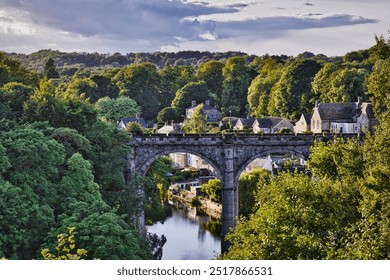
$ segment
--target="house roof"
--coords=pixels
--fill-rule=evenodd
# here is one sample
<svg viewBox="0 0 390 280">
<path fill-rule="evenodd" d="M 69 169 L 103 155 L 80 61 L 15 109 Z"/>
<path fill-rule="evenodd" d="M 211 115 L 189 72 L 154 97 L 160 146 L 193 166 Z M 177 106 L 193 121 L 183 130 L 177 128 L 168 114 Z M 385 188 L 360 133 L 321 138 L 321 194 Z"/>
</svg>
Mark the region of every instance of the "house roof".
<svg viewBox="0 0 390 280">
<path fill-rule="evenodd" d="M 217 110 L 217 108 L 213 106 L 205 104 L 203 104 L 203 110 Z M 187 110 L 193 109 L 200 105 L 201 104 L 195 104 L 197 105 L 187 108 Z"/>
<path fill-rule="evenodd" d="M 283 120 L 285 118 L 271 117 L 268 117 L 264 118 L 260 118 L 256 119 L 258 124 L 260 128 L 271 128 L 275 126 Z"/>
<path fill-rule="evenodd" d="M 140 117 L 133 117 L 129 118 L 123 118 L 119 121 L 123 123 L 125 127 L 127 127 L 128 123 L 133 122 L 138 122 L 142 127 L 147 128 L 147 125 L 144 119 Z"/>
<path fill-rule="evenodd" d="M 309 124 L 311 123 L 312 113 L 303 113 L 302 115 L 306 123 Z"/>
<path fill-rule="evenodd" d="M 254 118 L 240 118 L 239 120 L 243 126 L 245 126 L 252 127 L 254 122 L 257 120 Z"/>
<path fill-rule="evenodd" d="M 352 119 L 353 117 L 356 113 L 356 103 L 354 102 L 341 102 L 337 103 L 321 103 L 314 109 L 317 109 L 320 116 L 322 120 L 345 120 Z"/>
<path fill-rule="evenodd" d="M 229 122 L 234 126 L 237 122 L 238 121 L 238 117 L 224 117 L 220 122 L 223 126 L 223 124 L 227 124 Z"/>
</svg>

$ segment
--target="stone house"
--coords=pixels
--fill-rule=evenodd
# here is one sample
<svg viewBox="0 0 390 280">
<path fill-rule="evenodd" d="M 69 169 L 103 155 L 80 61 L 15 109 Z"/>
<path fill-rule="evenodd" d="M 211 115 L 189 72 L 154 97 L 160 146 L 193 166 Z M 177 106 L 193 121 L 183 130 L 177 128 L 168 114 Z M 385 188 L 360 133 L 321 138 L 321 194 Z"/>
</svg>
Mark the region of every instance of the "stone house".
<svg viewBox="0 0 390 280">
<path fill-rule="evenodd" d="M 254 118 L 239 118 L 236 123 L 233 127 L 234 130 L 242 130 L 246 128 L 250 128 L 251 129 L 256 119 Z"/>
<path fill-rule="evenodd" d="M 294 128 L 294 132 L 297 133 L 311 132 L 311 122 L 312 114 L 310 113 L 303 113 L 300 118 L 296 123 Z"/>
<path fill-rule="evenodd" d="M 374 126 L 378 124 L 378 122 L 375 118 L 371 103 L 364 102 L 363 103 L 359 97 L 358 102 L 319 103 L 316 102 L 311 121 L 311 130 L 315 133 L 320 133 L 324 131 L 331 131 L 337 133 L 358 133 L 365 130 L 369 131 L 373 131 Z"/>
<path fill-rule="evenodd" d="M 177 133 L 181 133 L 182 131 L 182 124 L 180 123 L 170 123 L 172 124 L 165 123 L 164 126 L 157 130 L 157 133 L 161 134 L 165 134 L 167 135 Z"/>
<path fill-rule="evenodd" d="M 254 134 L 255 133 L 257 133 L 261 131 L 265 133 L 276 133 L 282 129 L 283 128 L 289 129 L 293 130 L 294 126 L 290 121 L 285 118 L 269 117 L 265 117 L 267 118 L 261 118 L 255 119 L 255 120 L 252 126 Z"/>
<path fill-rule="evenodd" d="M 207 99 L 205 103 L 203 106 L 203 112 L 206 117 L 206 122 L 209 123 L 215 123 L 219 122 L 222 118 L 222 114 L 217 108 L 210 105 L 210 101 L 208 100 Z M 191 119 L 193 115 L 194 111 L 194 110 L 197 106 L 196 101 L 192 101 L 191 107 L 186 109 L 186 119 Z"/>
</svg>

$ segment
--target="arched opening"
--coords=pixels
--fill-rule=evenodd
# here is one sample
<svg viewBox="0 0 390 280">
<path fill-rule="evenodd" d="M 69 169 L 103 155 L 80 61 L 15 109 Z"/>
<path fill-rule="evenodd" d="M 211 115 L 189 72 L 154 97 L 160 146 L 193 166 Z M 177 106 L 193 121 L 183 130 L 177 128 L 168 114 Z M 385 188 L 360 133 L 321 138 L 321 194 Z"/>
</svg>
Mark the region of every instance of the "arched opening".
<svg viewBox="0 0 390 280">
<path fill-rule="evenodd" d="M 264 150 L 255 154 L 244 162 L 237 171 L 235 181 L 238 185 L 238 211 L 239 215 L 249 216 L 249 214 L 253 213 L 253 208 L 255 205 L 255 199 L 254 194 L 259 184 L 266 184 L 272 176 L 274 176 L 283 171 L 292 171 L 305 172 L 304 163 L 305 165 L 306 156 L 300 152 L 294 150 L 278 148 L 273 150 Z"/>
<path fill-rule="evenodd" d="M 170 195 L 166 205 L 168 214 L 167 219 L 162 223 L 157 223 L 148 227 L 148 232 L 159 235 L 163 235 L 168 239 L 162 250 L 162 259 L 185 259 L 184 252 L 191 254 L 188 259 L 210 259 L 214 256 L 214 252 L 218 252 L 221 246 L 220 237 L 220 231 L 221 223 L 218 215 L 207 212 L 204 208 L 196 207 L 197 198 L 202 184 L 209 181 L 212 178 L 222 179 L 220 169 L 216 163 L 199 152 L 195 152 L 182 149 L 167 149 L 155 154 L 146 160 L 138 169 L 139 173 L 146 175 L 153 170 L 153 164 L 163 156 L 170 156 L 173 164 L 170 176 L 170 184 L 169 189 Z M 179 172 L 196 175 L 191 177 L 179 176 Z M 200 169 L 206 169 L 211 172 L 207 175 Z M 176 181 L 177 178 L 183 178 L 183 180 Z"/>
</svg>

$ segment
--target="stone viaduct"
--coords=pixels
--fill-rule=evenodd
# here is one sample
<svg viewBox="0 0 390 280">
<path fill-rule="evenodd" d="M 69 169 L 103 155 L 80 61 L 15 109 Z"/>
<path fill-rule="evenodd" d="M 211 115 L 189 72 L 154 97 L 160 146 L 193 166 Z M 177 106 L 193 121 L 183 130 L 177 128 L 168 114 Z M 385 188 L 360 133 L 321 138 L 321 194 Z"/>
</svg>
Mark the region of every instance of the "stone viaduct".
<svg viewBox="0 0 390 280">
<path fill-rule="evenodd" d="M 147 172 L 152 163 L 161 156 L 171 153 L 181 152 L 190 153 L 200 157 L 213 167 L 217 175 L 221 180 L 222 190 L 222 251 L 226 251 L 230 245 L 224 241 L 225 235 L 235 227 L 238 210 L 238 180 L 240 175 L 245 169 L 247 165 L 257 158 L 266 156 L 269 154 L 290 154 L 306 160 L 309 156 L 310 148 L 314 143 L 314 141 L 326 141 L 331 139 L 334 135 L 288 134 L 239 134 L 235 135 L 231 134 L 173 134 L 169 135 L 159 134 L 132 134 L 129 144 L 131 149 L 127 159 L 128 163 L 127 178 L 131 181 L 131 174 L 137 172 L 143 175 Z M 345 134 L 343 137 L 356 137 L 356 135 Z"/>
</svg>

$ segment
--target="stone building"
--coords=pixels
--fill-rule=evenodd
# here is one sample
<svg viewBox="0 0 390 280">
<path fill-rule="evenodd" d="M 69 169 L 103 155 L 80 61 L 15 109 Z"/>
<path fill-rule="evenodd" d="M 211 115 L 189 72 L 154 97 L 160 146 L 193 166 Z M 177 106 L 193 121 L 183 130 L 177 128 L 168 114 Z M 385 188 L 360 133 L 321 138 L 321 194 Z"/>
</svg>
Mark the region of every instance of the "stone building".
<svg viewBox="0 0 390 280">
<path fill-rule="evenodd" d="M 217 108 L 210 105 L 210 101 L 208 100 L 207 99 L 205 103 L 203 106 L 203 112 L 206 117 L 206 122 L 209 123 L 215 123 L 219 122 L 222 118 L 222 114 Z M 186 111 L 186 119 L 191 119 L 193 115 L 194 111 L 194 110 L 198 105 L 195 103 L 197 102 L 193 100 L 191 106 L 192 107 L 187 108 Z"/>
</svg>

